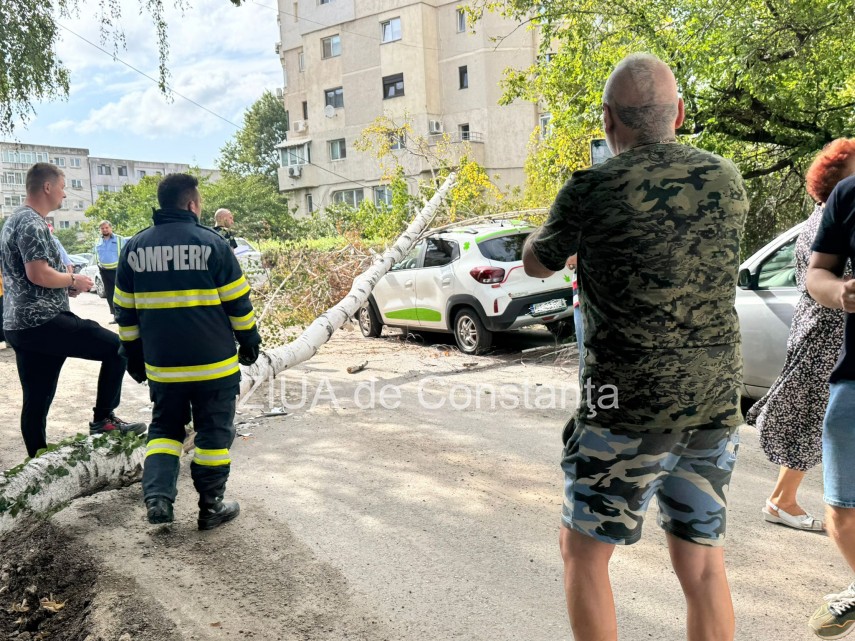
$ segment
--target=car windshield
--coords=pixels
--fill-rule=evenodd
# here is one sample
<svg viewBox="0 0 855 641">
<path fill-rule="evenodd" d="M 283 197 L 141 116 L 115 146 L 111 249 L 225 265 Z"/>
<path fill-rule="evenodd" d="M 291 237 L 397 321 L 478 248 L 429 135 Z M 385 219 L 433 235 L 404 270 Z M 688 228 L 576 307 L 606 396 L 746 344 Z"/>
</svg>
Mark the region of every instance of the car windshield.
<svg viewBox="0 0 855 641">
<path fill-rule="evenodd" d="M 530 233 L 518 233 L 482 241 L 477 244 L 481 252 L 487 259 L 499 262 L 516 262 L 522 260 L 522 252 L 525 241 Z"/>
</svg>

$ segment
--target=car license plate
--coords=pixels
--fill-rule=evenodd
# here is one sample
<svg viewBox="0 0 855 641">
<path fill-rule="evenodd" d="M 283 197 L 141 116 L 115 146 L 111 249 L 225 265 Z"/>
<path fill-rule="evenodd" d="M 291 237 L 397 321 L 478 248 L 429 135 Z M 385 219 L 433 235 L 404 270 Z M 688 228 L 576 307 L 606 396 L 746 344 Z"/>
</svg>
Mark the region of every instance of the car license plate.
<svg viewBox="0 0 855 641">
<path fill-rule="evenodd" d="M 541 315 L 553 312 L 565 310 L 568 306 L 565 299 L 554 299 L 552 300 L 534 304 L 531 307 L 531 315 Z"/>
</svg>

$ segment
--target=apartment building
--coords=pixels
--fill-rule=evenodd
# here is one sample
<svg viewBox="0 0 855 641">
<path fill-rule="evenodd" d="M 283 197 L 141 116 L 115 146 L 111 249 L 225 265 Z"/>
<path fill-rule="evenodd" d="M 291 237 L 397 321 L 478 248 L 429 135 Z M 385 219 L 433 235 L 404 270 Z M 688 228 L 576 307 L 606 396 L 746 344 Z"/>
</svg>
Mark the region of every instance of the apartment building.
<svg viewBox="0 0 855 641">
<path fill-rule="evenodd" d="M 25 176 L 30 166 L 37 162 L 50 162 L 61 168 L 66 175 L 66 198 L 61 207 L 48 219 L 58 228 L 78 227 L 85 219 L 84 211 L 94 202 L 91 191 L 88 159 L 89 149 L 2 142 L 0 146 L 0 197 L 2 216 L 7 218 L 16 207 L 24 203 L 26 193 L 25 186 Z"/>
<path fill-rule="evenodd" d="M 85 212 L 97 199 L 101 193 L 118 191 L 127 184 L 136 185 L 143 177 L 190 171 L 190 165 L 184 164 L 94 157 L 89 155 L 89 149 L 15 143 L 0 142 L 0 210 L 4 218 L 10 215 L 15 207 L 23 204 L 25 196 L 25 175 L 30 166 L 37 162 L 51 162 L 63 170 L 66 177 L 66 198 L 61 208 L 52 214 L 48 219 L 58 229 L 78 227 L 86 220 Z M 215 183 L 220 177 L 220 171 L 201 169 L 199 174 Z"/>
<path fill-rule="evenodd" d="M 278 0 L 281 42 L 276 44 L 284 75 L 283 101 L 291 122 L 287 139 L 281 143 L 280 190 L 290 195 L 298 213 L 304 215 L 337 201 L 355 205 L 370 197 L 378 203 L 389 202 L 391 194 L 382 183 L 380 166 L 370 154 L 357 152 L 353 144 L 365 127 L 385 113 L 397 122 L 410 121 L 415 134 L 436 143 L 446 135 L 461 152 L 465 149 L 502 187 L 524 183 L 523 167 L 531 132 L 548 124 L 549 115 L 540 113 L 537 105 L 521 101 L 499 107 L 502 74 L 507 67 L 527 68 L 537 56 L 537 34 L 499 16 L 488 13 L 473 34 L 459 0 L 359 2 L 355 0 Z M 401 148 L 395 151 L 409 176 L 423 176 L 428 168 Z M 406 147 L 405 139 L 392 146 Z"/>
<path fill-rule="evenodd" d="M 144 161 L 96 157 L 89 157 L 88 161 L 91 180 L 91 198 L 93 203 L 98 198 L 99 194 L 107 192 L 119 192 L 124 185 L 134 185 L 139 183 L 141 179 L 147 176 L 162 176 L 174 173 L 188 172 L 191 168 L 189 164 Z M 201 176 L 215 182 L 220 178 L 220 172 L 216 170 L 199 169 Z"/>
</svg>

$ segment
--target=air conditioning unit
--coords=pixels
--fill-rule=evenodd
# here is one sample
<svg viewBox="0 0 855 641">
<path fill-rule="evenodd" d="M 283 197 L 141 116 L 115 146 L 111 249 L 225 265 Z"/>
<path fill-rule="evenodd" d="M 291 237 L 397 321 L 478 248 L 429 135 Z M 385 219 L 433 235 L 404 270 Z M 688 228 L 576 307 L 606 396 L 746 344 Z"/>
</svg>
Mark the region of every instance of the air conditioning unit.
<svg viewBox="0 0 855 641">
<path fill-rule="evenodd" d="M 442 134 L 443 130 L 442 122 L 438 120 L 429 120 L 429 134 Z"/>
<path fill-rule="evenodd" d="M 279 55 L 281 50 L 281 42 L 276 42 L 275 45 L 275 51 L 276 55 Z"/>
<path fill-rule="evenodd" d="M 294 122 L 294 131 L 297 133 L 302 133 L 306 131 L 308 127 L 308 123 L 304 120 L 298 120 Z"/>
<path fill-rule="evenodd" d="M 302 174 L 302 166 L 292 166 L 288 168 L 288 174 L 290 178 L 300 178 Z"/>
<path fill-rule="evenodd" d="M 284 91 L 283 93 L 283 88 L 277 87 L 275 90 L 275 94 L 278 99 L 283 99 Z"/>
</svg>

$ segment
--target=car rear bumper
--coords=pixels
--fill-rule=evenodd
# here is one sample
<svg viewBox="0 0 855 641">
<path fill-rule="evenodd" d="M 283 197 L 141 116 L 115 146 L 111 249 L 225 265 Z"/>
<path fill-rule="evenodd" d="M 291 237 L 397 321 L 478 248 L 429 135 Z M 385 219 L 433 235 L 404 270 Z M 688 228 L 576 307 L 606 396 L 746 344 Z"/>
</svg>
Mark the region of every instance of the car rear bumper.
<svg viewBox="0 0 855 641">
<path fill-rule="evenodd" d="M 573 316 L 573 292 L 571 287 L 512 299 L 505 311 L 501 314 L 493 316 L 487 315 L 483 318 L 486 328 L 492 331 L 502 331 L 514 329 L 534 324 L 552 322 Z M 535 316 L 530 313 L 531 306 L 537 303 L 545 302 L 559 298 L 564 299 L 567 304 L 567 308 L 559 312 L 553 312 Z"/>
</svg>

